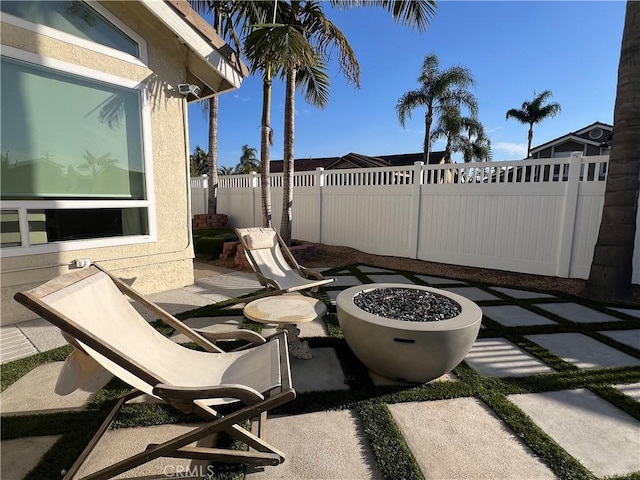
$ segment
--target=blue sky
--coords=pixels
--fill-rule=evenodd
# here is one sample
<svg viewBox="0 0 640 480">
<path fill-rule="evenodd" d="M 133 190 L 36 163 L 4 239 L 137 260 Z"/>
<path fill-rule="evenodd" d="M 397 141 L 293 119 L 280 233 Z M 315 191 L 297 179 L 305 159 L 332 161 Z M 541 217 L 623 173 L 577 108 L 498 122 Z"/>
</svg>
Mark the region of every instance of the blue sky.
<svg viewBox="0 0 640 480">
<path fill-rule="evenodd" d="M 562 105 L 561 114 L 534 127 L 534 146 L 598 121 L 612 124 L 625 5 L 623 1 L 567 1 L 529 2 L 441 1 L 429 28 L 423 33 L 395 24 L 388 13 L 380 9 L 363 8 L 340 11 L 325 3 L 325 13 L 345 34 L 356 54 L 361 67 L 361 88 L 357 90 L 342 77 L 334 61 L 330 66 L 331 94 L 329 105 L 323 110 L 307 105 L 301 95 L 296 97 L 295 158 L 339 156 L 352 152 L 375 156 L 423 151 L 424 111 L 417 109 L 403 130 L 394 111 L 397 100 L 407 91 L 418 88 L 417 78 L 425 55 L 433 52 L 439 57 L 441 69 L 459 64 L 470 69 L 477 83 L 474 93 L 480 106 L 479 117 L 492 142 L 494 160 L 522 159 L 526 152 L 527 126 L 504 116 L 509 108 L 518 108 L 536 92 L 552 90 L 554 100 Z M 244 143 L 259 150 L 262 95 L 262 80 L 250 75 L 238 90 L 221 95 L 219 105 L 219 165 L 237 165 Z M 275 139 L 270 154 L 272 160 L 282 159 L 284 98 L 283 82 L 275 80 L 271 118 Z M 207 150 L 207 121 L 199 104 L 190 104 L 189 113 L 191 150 L 197 145 Z M 443 150 L 444 142 L 437 142 L 432 149 Z"/>
</svg>

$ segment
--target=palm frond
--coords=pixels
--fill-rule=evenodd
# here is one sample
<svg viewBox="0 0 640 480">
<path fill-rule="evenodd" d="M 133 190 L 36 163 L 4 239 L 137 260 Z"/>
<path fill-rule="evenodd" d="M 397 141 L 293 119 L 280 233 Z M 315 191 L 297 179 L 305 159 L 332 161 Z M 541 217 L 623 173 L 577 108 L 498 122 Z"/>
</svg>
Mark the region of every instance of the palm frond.
<svg viewBox="0 0 640 480">
<path fill-rule="evenodd" d="M 350 0 L 331 0 L 332 6 L 343 9 L 366 6 L 369 7 L 381 7 L 391 13 L 393 18 L 397 22 L 416 29 L 421 32 L 425 32 L 429 24 L 430 20 L 435 14 L 437 6 L 435 0 Z"/>
<path fill-rule="evenodd" d="M 396 110 L 399 121 L 402 127 L 404 127 L 407 119 L 410 119 L 414 109 L 420 107 L 428 107 L 430 99 L 429 98 L 422 89 L 408 91 L 399 99 L 396 105 Z"/>
<path fill-rule="evenodd" d="M 330 81 L 327 71 L 327 66 L 321 62 L 316 67 L 304 66 L 297 70 L 296 83 L 297 88 L 303 92 L 305 96 L 305 101 L 311 105 L 321 108 L 323 108 L 328 104 L 330 95 L 329 91 Z"/>
</svg>

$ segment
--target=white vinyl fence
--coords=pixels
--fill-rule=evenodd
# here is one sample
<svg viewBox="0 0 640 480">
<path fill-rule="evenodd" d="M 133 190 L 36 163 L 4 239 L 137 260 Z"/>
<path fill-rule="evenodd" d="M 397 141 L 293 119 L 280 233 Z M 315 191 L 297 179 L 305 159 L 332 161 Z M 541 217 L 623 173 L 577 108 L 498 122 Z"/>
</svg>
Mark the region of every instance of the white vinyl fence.
<svg viewBox="0 0 640 480">
<path fill-rule="evenodd" d="M 199 177 L 191 177 L 190 181 L 191 189 L 191 207 L 192 215 L 204 214 L 208 214 L 208 202 L 209 188 L 208 175 L 205 174 Z"/>
<path fill-rule="evenodd" d="M 368 253 L 414 258 L 422 260 L 535 274 L 574 278 L 588 278 L 602 213 L 608 156 L 584 157 L 578 153 L 568 158 L 561 158 L 466 164 L 424 165 L 420 162 L 408 167 L 398 167 L 300 172 L 294 175 L 293 237 L 329 245 L 348 246 Z M 261 225 L 260 178 L 258 174 L 219 176 L 218 212 L 228 214 L 230 226 L 241 227 Z M 282 174 L 273 174 L 271 180 L 273 226 L 279 227 L 282 207 Z M 634 283 L 640 283 L 640 236 L 636 235 L 634 263 Z"/>
</svg>

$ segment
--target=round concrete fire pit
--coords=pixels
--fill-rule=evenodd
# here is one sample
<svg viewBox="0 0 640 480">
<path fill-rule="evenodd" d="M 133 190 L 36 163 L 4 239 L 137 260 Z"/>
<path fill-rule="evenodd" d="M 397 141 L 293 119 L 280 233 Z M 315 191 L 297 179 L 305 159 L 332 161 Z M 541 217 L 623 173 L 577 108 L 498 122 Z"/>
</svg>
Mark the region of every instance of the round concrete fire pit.
<svg viewBox="0 0 640 480">
<path fill-rule="evenodd" d="M 387 378 L 412 383 L 424 383 L 439 377 L 453 369 L 466 355 L 477 338 L 482 318 L 482 311 L 475 303 L 464 297 L 447 291 L 422 286 L 399 284 L 370 284 L 348 288 L 339 294 L 336 300 L 338 319 L 346 341 L 354 353 L 369 369 Z M 390 311 L 390 318 L 379 314 Z"/>
</svg>

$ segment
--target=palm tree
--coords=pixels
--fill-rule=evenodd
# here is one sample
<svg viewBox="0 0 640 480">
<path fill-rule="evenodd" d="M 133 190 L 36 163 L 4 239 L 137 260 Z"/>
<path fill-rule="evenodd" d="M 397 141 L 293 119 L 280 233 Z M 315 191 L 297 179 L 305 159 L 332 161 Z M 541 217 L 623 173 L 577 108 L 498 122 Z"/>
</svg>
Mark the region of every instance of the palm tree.
<svg viewBox="0 0 640 480">
<path fill-rule="evenodd" d="M 534 91 L 534 97 L 532 101 L 525 101 L 520 109 L 511 109 L 506 112 L 506 119 L 514 118 L 524 124 L 529 124 L 528 138 L 527 159 L 530 155 L 533 134 L 533 125 L 541 122 L 547 118 L 556 116 L 561 110 L 560 104 L 555 102 L 544 105 L 542 104 L 552 96 L 552 91 L 547 90 L 537 95 Z"/>
<path fill-rule="evenodd" d="M 297 53 L 307 57 L 306 61 L 296 61 L 292 63 L 298 66 L 295 84 L 309 83 L 312 88 L 307 90 L 306 97 L 308 102 L 315 96 L 322 100 L 322 89 L 317 88 L 326 77 L 326 67 L 322 58 L 322 46 L 320 45 L 320 56 L 313 49 L 309 50 L 298 40 L 293 32 L 286 33 L 290 26 L 275 23 L 279 7 L 285 8 L 286 3 L 275 0 L 271 13 L 267 14 L 271 2 L 238 2 L 242 4 L 248 4 L 251 11 L 246 16 L 255 29 L 245 39 L 246 55 L 250 62 L 252 71 L 261 73 L 263 77 L 263 102 L 261 136 L 261 166 L 263 225 L 271 225 L 270 185 L 269 170 L 269 145 L 272 145 L 273 133 L 270 123 L 271 87 L 273 76 L 279 73 L 286 75 L 288 66 L 294 57 L 288 57 L 285 51 L 278 50 L 277 44 L 282 45 L 282 37 L 289 35 L 293 46 L 296 42 L 302 48 Z M 397 21 L 424 31 L 435 10 L 435 0 L 417 0 L 409 2 L 404 0 L 377 0 L 366 2 L 359 0 L 332 0 L 331 4 L 340 8 L 347 8 L 363 6 L 377 6 L 387 9 Z M 271 46 L 267 40 L 270 35 L 275 43 Z M 271 17 L 271 25 L 266 24 L 267 17 Z M 293 146 L 293 128 L 290 141 Z M 296 32 L 304 38 L 304 33 Z M 350 75 L 345 70 L 345 75 Z M 339 59 L 342 66 L 343 61 Z"/>
<path fill-rule="evenodd" d="M 586 290 L 589 297 L 611 300 L 616 299 L 628 300 L 632 298 L 633 253 L 637 227 L 636 223 L 640 185 L 640 68 L 640 2 L 627 1 L 618 74 L 617 92 L 614 113 L 614 138 L 610 154 L 602 219 Z"/>
<path fill-rule="evenodd" d="M 485 135 L 483 126 L 479 121 L 476 125 L 470 124 L 466 126 L 466 135 L 462 135 L 459 140 L 460 142 L 460 150 L 462 153 L 464 162 L 469 163 L 475 161 L 491 161 L 492 157 L 491 142 L 489 138 Z"/>
<path fill-rule="evenodd" d="M 260 167 L 260 163 L 257 157 L 257 151 L 255 148 L 251 148 L 246 144 L 242 146 L 242 153 L 239 164 L 235 167 L 235 173 L 242 174 L 246 174 L 251 172 L 255 172 L 259 171 Z"/>
<path fill-rule="evenodd" d="M 483 128 L 480 123 L 474 116 L 468 117 L 463 116 L 458 105 L 454 103 L 450 105 L 442 105 L 439 118 L 436 127 L 430 135 L 430 140 L 434 142 L 441 138 L 445 138 L 446 142 L 444 163 L 452 163 L 452 152 L 463 152 L 464 131 L 477 131 Z M 472 105 L 477 109 L 474 99 Z"/>
<path fill-rule="evenodd" d="M 209 166 L 208 163 L 209 156 L 200 146 L 196 146 L 194 150 L 193 154 L 190 155 L 190 175 L 193 177 L 202 175 L 209 172 L 208 171 Z"/>
<path fill-rule="evenodd" d="M 235 170 L 234 167 L 228 166 L 222 166 L 218 168 L 218 175 L 222 176 L 226 176 L 231 175 L 233 174 Z"/>
<path fill-rule="evenodd" d="M 465 89 L 475 84 L 472 74 L 468 69 L 460 66 L 451 67 L 442 71 L 439 70 L 439 60 L 435 54 L 430 54 L 425 57 L 418 80 L 420 88 L 405 93 L 397 102 L 396 110 L 400 124 L 404 127 L 407 119 L 411 117 L 413 110 L 422 106 L 426 109 L 425 118 L 425 129 L 423 162 L 428 163 L 430 148 L 430 138 L 434 115 L 440 113 L 444 106 L 454 103 L 468 108 L 473 116 L 477 114 L 477 107 L 474 96 Z"/>
<path fill-rule="evenodd" d="M 287 244 L 291 244 L 292 224 L 293 188 L 294 161 L 295 95 L 296 86 L 304 91 L 308 103 L 323 108 L 328 102 L 329 78 L 325 71 L 332 49 L 337 50 L 340 68 L 349 82 L 359 88 L 359 64 L 352 49 L 343 33 L 324 15 L 320 2 L 313 0 L 304 2 L 292 1 L 282 9 L 279 19 L 285 25 L 298 29 L 310 43 L 317 58 L 311 63 L 302 63 L 300 57 L 294 57 L 284 70 L 286 79 L 285 96 L 283 186 L 283 201 L 280 233 Z"/>
<path fill-rule="evenodd" d="M 219 35 L 226 39 L 231 39 L 237 51 L 241 51 L 241 43 L 236 32 L 236 24 L 246 22 L 247 18 L 235 5 L 239 2 L 211 0 L 188 0 L 192 7 L 200 13 L 205 12 L 212 12 L 213 25 Z M 203 111 L 208 115 L 209 122 L 208 137 L 209 149 L 207 170 L 210 176 L 210 185 L 208 203 L 208 212 L 212 214 L 217 213 L 218 161 L 217 157 L 218 151 L 218 115 L 219 103 L 217 94 L 202 102 Z"/>
</svg>

